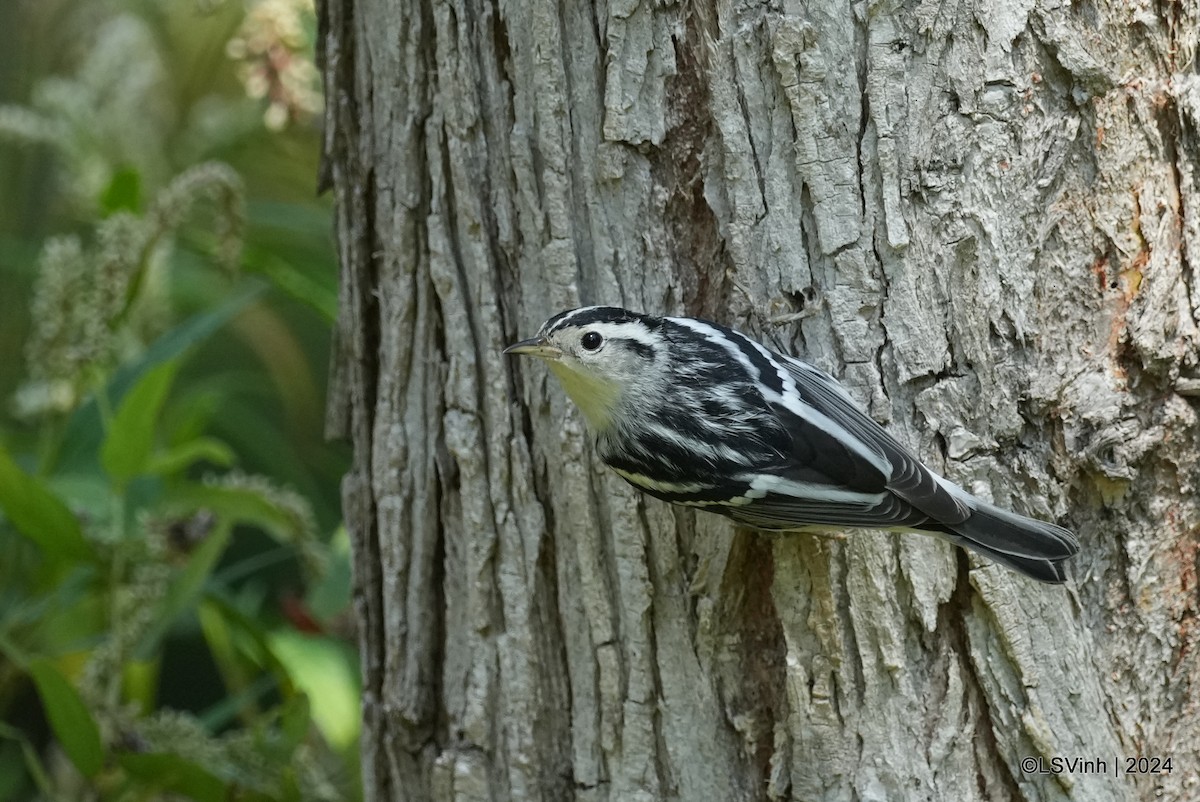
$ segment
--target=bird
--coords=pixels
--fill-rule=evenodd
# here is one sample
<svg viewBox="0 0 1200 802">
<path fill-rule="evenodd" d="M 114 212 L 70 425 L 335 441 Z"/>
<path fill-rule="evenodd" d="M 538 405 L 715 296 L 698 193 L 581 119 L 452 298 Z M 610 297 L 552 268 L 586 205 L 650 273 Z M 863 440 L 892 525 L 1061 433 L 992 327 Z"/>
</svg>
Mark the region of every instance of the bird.
<svg viewBox="0 0 1200 802">
<path fill-rule="evenodd" d="M 859 407 L 836 379 L 807 362 L 776 351 L 731 328 L 699 318 L 656 316 L 611 306 L 587 306 L 557 313 L 533 337 L 509 345 L 502 353 L 542 358 L 583 415 L 602 462 L 634 488 L 667 502 L 719 513 L 746 527 L 769 532 L 838 532 L 852 527 L 934 535 L 1044 583 L 1062 583 L 1067 579 L 1064 562 L 1080 550 L 1076 534 L 1061 526 L 1016 514 L 982 500 L 930 469 Z"/>
</svg>

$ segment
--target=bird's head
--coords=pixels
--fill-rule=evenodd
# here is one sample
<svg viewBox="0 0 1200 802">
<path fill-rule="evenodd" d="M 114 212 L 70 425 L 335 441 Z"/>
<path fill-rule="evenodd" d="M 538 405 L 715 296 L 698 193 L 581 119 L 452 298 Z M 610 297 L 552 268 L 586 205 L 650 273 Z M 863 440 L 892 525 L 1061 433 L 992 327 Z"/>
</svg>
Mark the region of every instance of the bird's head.
<svg viewBox="0 0 1200 802">
<path fill-rule="evenodd" d="M 563 312 L 547 320 L 536 336 L 509 346 L 503 353 L 530 355 L 545 359 L 562 384 L 565 390 L 596 431 L 604 431 L 613 426 L 620 406 L 637 406 L 658 383 L 667 342 L 662 333 L 662 319 L 614 307 L 592 306 Z"/>
</svg>

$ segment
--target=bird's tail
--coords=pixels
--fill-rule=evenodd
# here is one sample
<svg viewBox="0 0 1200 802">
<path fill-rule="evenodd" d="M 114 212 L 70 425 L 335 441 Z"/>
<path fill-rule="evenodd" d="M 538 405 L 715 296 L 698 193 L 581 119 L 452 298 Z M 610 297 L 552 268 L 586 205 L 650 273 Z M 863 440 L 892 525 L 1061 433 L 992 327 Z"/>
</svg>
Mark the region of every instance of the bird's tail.
<svg viewBox="0 0 1200 802">
<path fill-rule="evenodd" d="M 945 525 L 949 539 L 988 558 L 1043 582 L 1062 583 L 1066 578 L 1063 562 L 1078 552 L 1079 544 L 1074 533 L 1058 525 L 1033 519 L 1009 512 L 972 497 L 969 502 L 972 513 L 965 522 Z"/>
</svg>

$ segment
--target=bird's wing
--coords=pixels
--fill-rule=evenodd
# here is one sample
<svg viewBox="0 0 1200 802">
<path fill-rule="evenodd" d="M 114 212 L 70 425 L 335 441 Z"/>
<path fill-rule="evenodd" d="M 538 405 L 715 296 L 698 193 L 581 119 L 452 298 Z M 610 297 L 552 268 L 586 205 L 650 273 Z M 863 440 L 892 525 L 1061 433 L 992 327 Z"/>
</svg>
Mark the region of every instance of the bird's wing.
<svg viewBox="0 0 1200 802">
<path fill-rule="evenodd" d="M 791 376 L 800 402 L 775 410 L 792 435 L 798 460 L 808 460 L 810 454 L 820 454 L 822 468 L 830 466 L 832 479 L 849 487 L 857 487 L 855 479 L 873 468 L 882 470 L 885 489 L 927 517 L 943 524 L 957 524 L 969 519 L 971 511 L 960 497 L 966 494 L 932 472 L 873 420 L 859 409 L 836 380 L 811 365 L 782 355 L 775 355 Z M 861 459 L 864 452 L 876 459 Z"/>
<path fill-rule="evenodd" d="M 812 526 L 821 527 L 918 528 L 930 518 L 880 484 L 873 490 L 857 490 L 838 483 L 820 470 L 789 466 L 774 466 L 765 470 L 752 469 L 721 477 L 697 476 L 691 481 L 668 481 L 651 479 L 626 460 L 610 460 L 610 468 L 636 488 L 670 503 L 699 507 L 724 514 L 744 524 L 762 529 L 793 530 Z"/>
<path fill-rule="evenodd" d="M 808 526 L 837 528 L 852 527 L 887 529 L 915 529 L 928 522 L 928 517 L 898 497 L 886 491 L 878 494 L 856 494 L 862 497 L 854 500 L 847 492 L 844 498 L 836 500 L 820 497 L 819 490 L 806 497 L 793 490 L 789 492 L 772 492 L 741 505 L 728 505 L 719 511 L 742 524 L 761 529 L 789 530 Z"/>
</svg>

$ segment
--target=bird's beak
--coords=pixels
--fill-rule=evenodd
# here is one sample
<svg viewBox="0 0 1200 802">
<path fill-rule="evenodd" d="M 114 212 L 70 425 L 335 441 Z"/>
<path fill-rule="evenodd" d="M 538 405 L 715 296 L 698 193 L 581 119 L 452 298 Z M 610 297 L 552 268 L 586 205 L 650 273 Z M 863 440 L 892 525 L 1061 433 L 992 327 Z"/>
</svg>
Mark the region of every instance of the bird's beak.
<svg viewBox="0 0 1200 802">
<path fill-rule="evenodd" d="M 531 355 L 546 359 L 556 359 L 562 356 L 562 352 L 558 347 L 551 345 L 547 339 L 541 336 L 520 341 L 504 349 L 503 353 L 507 355 Z"/>
</svg>

